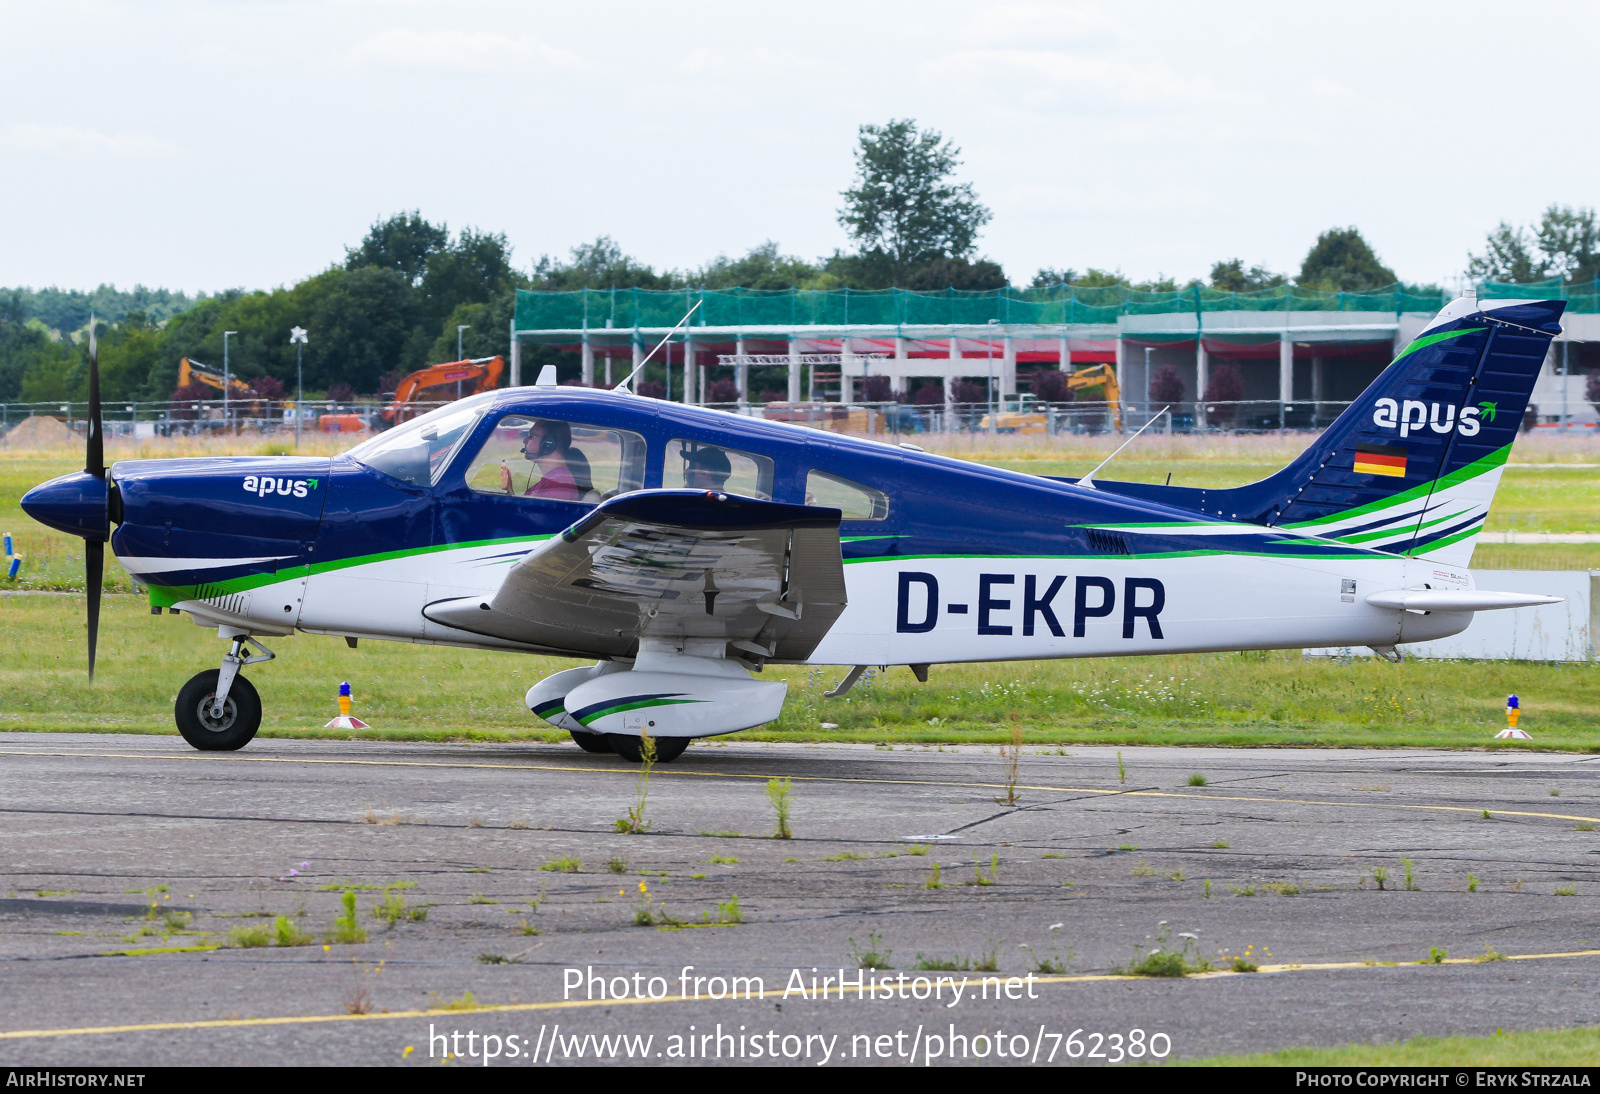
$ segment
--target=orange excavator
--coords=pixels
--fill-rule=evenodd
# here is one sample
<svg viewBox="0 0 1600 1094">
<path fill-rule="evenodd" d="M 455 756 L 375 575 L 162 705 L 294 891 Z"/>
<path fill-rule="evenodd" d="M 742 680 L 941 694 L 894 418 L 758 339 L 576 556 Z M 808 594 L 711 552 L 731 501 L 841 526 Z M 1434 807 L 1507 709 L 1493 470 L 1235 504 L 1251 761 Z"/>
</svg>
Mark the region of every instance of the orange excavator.
<svg viewBox="0 0 1600 1094">
<path fill-rule="evenodd" d="M 504 367 L 504 359 L 499 355 L 487 358 L 472 359 L 436 364 L 409 374 L 399 382 L 391 402 L 382 409 L 381 416 L 387 426 L 398 425 L 421 412 L 415 404 L 422 399 L 423 393 L 438 388 L 445 388 L 426 401 L 447 401 L 491 390 L 498 386 Z"/>
</svg>

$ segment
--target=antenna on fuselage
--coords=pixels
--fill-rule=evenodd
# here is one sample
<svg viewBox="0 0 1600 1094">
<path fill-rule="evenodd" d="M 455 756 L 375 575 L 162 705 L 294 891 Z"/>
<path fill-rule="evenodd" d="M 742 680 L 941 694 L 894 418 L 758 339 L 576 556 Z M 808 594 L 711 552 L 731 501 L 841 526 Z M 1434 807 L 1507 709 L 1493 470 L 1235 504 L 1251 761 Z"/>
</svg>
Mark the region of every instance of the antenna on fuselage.
<svg viewBox="0 0 1600 1094">
<path fill-rule="evenodd" d="M 1130 444 L 1152 424 L 1158 420 L 1171 409 L 1169 405 L 1152 417 L 1137 431 L 1092 470 L 1077 481 L 1077 485 L 1091 489 L 1097 489 L 1092 481 L 1093 476 L 1110 463 L 1112 459 Z"/>
<path fill-rule="evenodd" d="M 615 386 L 612 390 L 629 394 L 634 394 L 628 385 L 653 357 L 689 319 L 700 306 L 703 301 L 697 301 L 679 322 L 623 380 Z"/>
</svg>

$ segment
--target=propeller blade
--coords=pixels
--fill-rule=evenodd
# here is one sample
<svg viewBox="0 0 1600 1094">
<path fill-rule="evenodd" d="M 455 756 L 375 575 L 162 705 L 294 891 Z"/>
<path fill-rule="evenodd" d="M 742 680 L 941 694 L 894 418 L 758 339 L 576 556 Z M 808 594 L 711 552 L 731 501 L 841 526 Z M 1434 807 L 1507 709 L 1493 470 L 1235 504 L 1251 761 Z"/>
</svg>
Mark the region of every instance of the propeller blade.
<svg viewBox="0 0 1600 1094">
<path fill-rule="evenodd" d="M 103 429 L 97 345 L 95 334 L 95 318 L 91 315 L 89 339 L 89 413 L 87 427 L 87 437 L 86 472 L 100 479 L 105 479 L 103 439 Z"/>
<path fill-rule="evenodd" d="M 85 545 L 86 581 L 88 595 L 87 618 L 88 673 L 91 684 L 94 678 L 101 600 L 105 543 L 101 540 L 88 540 Z"/>
<path fill-rule="evenodd" d="M 104 461 L 103 427 L 97 341 L 95 333 L 95 318 L 91 315 L 89 339 L 89 412 L 87 426 L 86 472 L 103 481 L 106 477 Z M 96 658 L 102 592 L 105 544 L 102 539 L 86 539 L 85 554 L 87 600 L 87 640 L 89 681 L 93 682 Z"/>
</svg>

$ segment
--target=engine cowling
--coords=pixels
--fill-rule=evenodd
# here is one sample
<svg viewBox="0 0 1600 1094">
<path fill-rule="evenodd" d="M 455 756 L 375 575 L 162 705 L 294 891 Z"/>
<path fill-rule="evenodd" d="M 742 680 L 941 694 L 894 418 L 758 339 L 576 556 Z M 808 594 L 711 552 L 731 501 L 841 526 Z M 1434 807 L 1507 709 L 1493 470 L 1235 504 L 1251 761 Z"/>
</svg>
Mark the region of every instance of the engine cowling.
<svg viewBox="0 0 1600 1094">
<path fill-rule="evenodd" d="M 642 653 L 631 670 L 594 675 L 567 690 L 563 700 L 563 717 L 576 724 L 576 729 L 593 733 L 685 737 L 718 735 L 758 726 L 779 717 L 788 687 L 781 682 L 755 680 L 740 665 L 722 659 L 671 654 Z"/>
</svg>

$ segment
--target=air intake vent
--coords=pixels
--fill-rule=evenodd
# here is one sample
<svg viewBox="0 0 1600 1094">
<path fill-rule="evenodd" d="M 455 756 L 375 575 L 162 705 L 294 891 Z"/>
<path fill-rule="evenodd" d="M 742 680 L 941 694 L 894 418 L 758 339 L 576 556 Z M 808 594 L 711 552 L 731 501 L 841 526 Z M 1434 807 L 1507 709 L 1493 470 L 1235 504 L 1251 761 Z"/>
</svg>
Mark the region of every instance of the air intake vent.
<svg viewBox="0 0 1600 1094">
<path fill-rule="evenodd" d="M 1095 553 L 1113 555 L 1130 556 L 1131 552 L 1125 537 L 1121 534 L 1094 529 L 1090 529 L 1087 534 L 1090 549 Z"/>
</svg>

